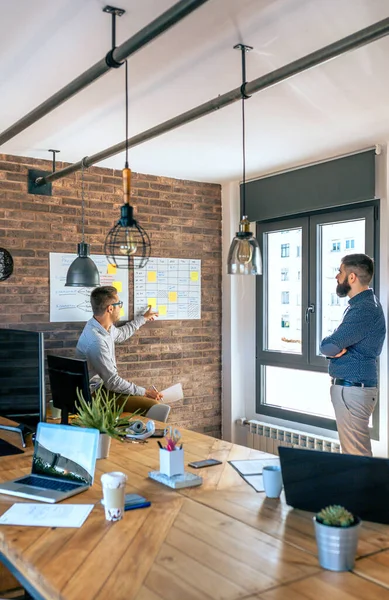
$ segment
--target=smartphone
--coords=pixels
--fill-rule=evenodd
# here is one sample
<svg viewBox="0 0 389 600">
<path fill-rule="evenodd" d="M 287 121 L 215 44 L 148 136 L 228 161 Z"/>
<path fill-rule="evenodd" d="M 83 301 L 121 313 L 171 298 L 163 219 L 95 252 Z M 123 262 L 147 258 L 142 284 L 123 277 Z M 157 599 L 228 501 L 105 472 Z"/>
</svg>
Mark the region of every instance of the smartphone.
<svg viewBox="0 0 389 600">
<path fill-rule="evenodd" d="M 164 435 L 165 429 L 156 429 L 154 433 L 151 437 L 160 438 L 164 437 Z"/>
<path fill-rule="evenodd" d="M 150 501 L 147 500 L 143 497 L 137 494 L 126 494 L 125 497 L 125 502 L 124 509 L 125 511 L 134 509 L 147 507 L 151 505 Z"/>
<path fill-rule="evenodd" d="M 202 468 L 211 466 L 215 465 L 219 465 L 223 463 L 222 462 L 215 459 L 207 459 L 205 460 L 192 462 L 187 465 L 194 468 Z"/>
</svg>

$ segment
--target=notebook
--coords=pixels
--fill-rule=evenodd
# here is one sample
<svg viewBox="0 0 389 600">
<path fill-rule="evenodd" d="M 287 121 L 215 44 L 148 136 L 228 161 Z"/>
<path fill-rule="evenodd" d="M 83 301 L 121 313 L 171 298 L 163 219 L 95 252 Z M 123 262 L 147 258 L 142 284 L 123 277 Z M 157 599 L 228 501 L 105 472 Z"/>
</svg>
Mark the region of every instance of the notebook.
<svg viewBox="0 0 389 600">
<path fill-rule="evenodd" d="M 31 474 L 9 481 L 0 484 L 0 493 L 52 503 L 58 502 L 88 489 L 93 483 L 99 434 L 99 430 L 62 425 L 39 423 L 36 436 Z"/>
</svg>

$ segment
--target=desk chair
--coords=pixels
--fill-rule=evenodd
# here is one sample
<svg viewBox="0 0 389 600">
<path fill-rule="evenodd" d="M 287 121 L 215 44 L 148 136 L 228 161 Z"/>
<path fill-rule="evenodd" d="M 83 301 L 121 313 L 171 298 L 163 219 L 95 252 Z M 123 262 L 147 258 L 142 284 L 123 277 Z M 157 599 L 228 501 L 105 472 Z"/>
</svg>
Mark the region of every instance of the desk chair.
<svg viewBox="0 0 389 600">
<path fill-rule="evenodd" d="M 163 422 L 167 422 L 170 411 L 170 406 L 165 404 L 155 404 L 150 408 L 146 414 L 146 417 L 152 419 L 157 420 Z"/>
<path fill-rule="evenodd" d="M 68 415 L 76 413 L 75 403 L 77 400 L 77 387 L 81 390 L 84 398 L 88 404 L 92 402 L 89 385 L 89 377 L 87 364 L 86 360 L 71 358 L 66 358 L 61 356 L 47 355 L 48 370 L 53 402 L 53 406 L 61 410 L 61 424 L 68 424 Z"/>
</svg>

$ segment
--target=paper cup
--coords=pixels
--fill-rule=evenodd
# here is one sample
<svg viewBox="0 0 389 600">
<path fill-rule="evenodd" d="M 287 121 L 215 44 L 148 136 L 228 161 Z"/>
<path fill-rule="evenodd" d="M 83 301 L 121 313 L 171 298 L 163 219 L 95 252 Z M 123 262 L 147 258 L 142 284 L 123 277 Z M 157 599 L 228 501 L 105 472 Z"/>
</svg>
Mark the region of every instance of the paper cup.
<svg viewBox="0 0 389 600">
<path fill-rule="evenodd" d="M 127 480 L 127 476 L 121 472 L 109 472 L 111 473 L 106 473 L 101 476 L 101 480 L 103 492 L 103 500 L 105 511 L 105 516 L 108 521 L 117 521 L 122 519 L 124 514 L 125 490 Z"/>
<path fill-rule="evenodd" d="M 282 488 L 282 479 L 281 470 L 280 466 L 272 466 L 268 465 L 263 467 L 263 479 L 264 489 L 267 497 L 272 498 L 277 498 L 280 496 Z"/>
</svg>

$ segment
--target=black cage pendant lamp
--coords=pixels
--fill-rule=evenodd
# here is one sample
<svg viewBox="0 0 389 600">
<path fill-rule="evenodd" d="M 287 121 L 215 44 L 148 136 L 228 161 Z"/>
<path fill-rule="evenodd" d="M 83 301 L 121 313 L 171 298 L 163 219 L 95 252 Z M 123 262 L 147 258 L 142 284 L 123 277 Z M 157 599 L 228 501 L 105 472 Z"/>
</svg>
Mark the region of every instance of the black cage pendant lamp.
<svg viewBox="0 0 389 600">
<path fill-rule="evenodd" d="M 241 191 L 241 219 L 239 225 L 239 230 L 236 234 L 231 243 L 228 255 L 227 264 L 228 274 L 235 275 L 258 275 L 262 274 L 262 260 L 259 245 L 257 240 L 250 230 L 250 223 L 245 213 L 246 208 L 245 204 L 246 198 L 246 168 L 245 145 L 245 100 L 250 97 L 245 93 L 246 77 L 246 52 L 253 48 L 242 44 L 238 44 L 233 48 L 241 50 L 242 58 L 242 84 L 241 88 L 242 102 L 242 123 L 243 173 Z"/>
<path fill-rule="evenodd" d="M 124 203 L 121 208 L 121 217 L 107 235 L 105 242 L 104 250 L 109 263 L 117 267 L 129 270 L 143 268 L 147 263 L 149 259 L 151 251 L 151 243 L 147 233 L 134 218 L 134 208 L 130 205 L 131 173 L 128 162 L 128 68 L 127 61 L 125 61 L 125 68 L 126 126 L 126 135 L 125 166 L 122 173 L 123 179 L 123 189 Z"/>
<path fill-rule="evenodd" d="M 74 287 L 96 287 L 100 285 L 100 279 L 99 272 L 96 265 L 89 256 L 90 254 L 90 245 L 84 242 L 84 214 L 85 210 L 84 191 L 84 176 L 85 156 L 82 160 L 82 242 L 78 244 L 78 256 L 72 263 L 68 269 L 65 286 Z"/>
</svg>

